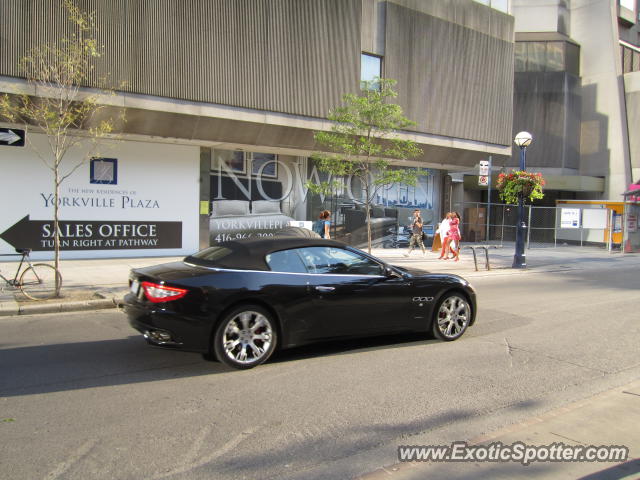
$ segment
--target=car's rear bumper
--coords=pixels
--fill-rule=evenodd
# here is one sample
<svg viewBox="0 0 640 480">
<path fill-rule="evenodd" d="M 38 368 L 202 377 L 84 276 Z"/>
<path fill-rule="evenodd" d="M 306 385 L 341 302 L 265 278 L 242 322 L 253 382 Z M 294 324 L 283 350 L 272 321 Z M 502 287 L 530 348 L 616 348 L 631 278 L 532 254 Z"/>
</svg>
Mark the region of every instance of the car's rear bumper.
<svg viewBox="0 0 640 480">
<path fill-rule="evenodd" d="M 130 294 L 124 297 L 123 307 L 130 325 L 144 336 L 148 343 L 157 346 L 182 349 L 190 351 L 203 352 L 209 352 L 210 337 L 212 325 L 207 318 L 188 316 L 172 311 L 165 307 L 149 306 L 140 303 L 135 295 Z"/>
</svg>

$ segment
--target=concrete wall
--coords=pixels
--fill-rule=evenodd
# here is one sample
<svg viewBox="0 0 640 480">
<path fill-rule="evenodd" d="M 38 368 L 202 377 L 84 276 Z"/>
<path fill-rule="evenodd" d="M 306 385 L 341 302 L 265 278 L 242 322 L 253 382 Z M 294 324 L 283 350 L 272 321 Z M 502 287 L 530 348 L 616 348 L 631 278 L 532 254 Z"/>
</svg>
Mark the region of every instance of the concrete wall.
<svg viewBox="0 0 640 480">
<path fill-rule="evenodd" d="M 441 137 L 415 139 L 421 143 L 445 146 L 444 152 L 430 152 L 439 164 L 456 156 L 442 138 L 468 140 L 492 146 L 510 145 L 511 132 L 513 52 L 513 17 L 470 0 L 397 0 L 385 2 L 374 0 L 195 0 L 186 4 L 169 0 L 81 0 L 80 7 L 95 12 L 100 43 L 105 45 L 105 55 L 95 62 L 97 75 L 110 74 L 113 83 L 123 91 L 159 99 L 175 99 L 169 109 L 153 116 L 145 109 L 128 108 L 124 133 L 244 145 L 283 146 L 305 150 L 313 147 L 312 129 L 295 131 L 299 119 L 319 119 L 340 103 L 344 93 L 358 92 L 361 50 L 382 55 L 385 76 L 399 80 L 400 102 L 408 116 L 418 123 L 415 133 Z M 3 0 L 0 4 L 0 40 L 8 46 L 0 57 L 0 77 L 21 77 L 17 62 L 31 46 L 54 40 L 68 33 L 60 3 L 47 0 Z M 269 117 L 256 122 L 249 118 L 254 111 L 291 116 L 290 121 L 273 126 Z M 195 108 L 193 104 L 235 109 L 224 113 L 224 117 Z M 173 114 L 177 110 L 191 116 Z"/>
<path fill-rule="evenodd" d="M 630 154 L 631 160 L 632 178 L 630 183 L 637 182 L 640 178 L 640 133 L 637 128 L 640 123 L 640 72 L 632 72 L 624 75 L 626 98 L 627 124 L 630 126 L 629 137 Z"/>
<path fill-rule="evenodd" d="M 617 200 L 631 180 L 624 88 L 618 40 L 618 22 L 616 4 L 610 0 L 572 0 L 571 5 L 571 37 L 581 45 L 582 111 L 581 148 L 581 160 L 580 171 L 581 175 L 604 176 L 606 180 L 603 198 Z"/>
<path fill-rule="evenodd" d="M 357 92 L 359 83 L 361 0 L 238 0 L 177 2 L 173 0 L 83 0 L 77 3 L 85 10 L 95 12 L 99 43 L 106 45 L 105 55 L 95 62 L 97 76 L 109 74 L 115 86 L 127 82 L 120 90 L 157 96 L 319 117 L 325 117 L 329 109 L 338 103 L 345 92 Z M 0 28 L 3 52 L 0 58 L 0 75 L 19 76 L 18 61 L 31 46 L 54 40 L 69 32 L 60 2 L 47 0 L 3 0 L 0 4 Z"/>
<path fill-rule="evenodd" d="M 527 116 L 522 115 L 522 123 L 526 119 L 539 128 L 549 130 L 537 159 L 536 147 L 530 149 L 532 161 L 541 166 L 578 169 L 580 175 L 606 178 L 603 198 L 617 200 L 631 179 L 626 104 L 635 100 L 625 92 L 620 55 L 619 38 L 636 39 L 631 43 L 637 43 L 637 27 L 620 23 L 618 19 L 617 2 L 612 0 L 514 0 L 513 5 L 517 32 L 538 32 L 542 35 L 553 33 L 564 33 L 580 46 L 580 86 L 569 75 L 565 80 L 565 123 L 571 130 L 573 118 L 580 122 L 579 141 L 579 165 L 576 161 L 575 145 L 570 142 L 563 156 L 555 163 L 560 123 L 557 110 L 562 103 L 560 98 L 538 95 L 545 104 L 537 107 L 531 98 L 537 96 L 526 92 L 547 91 L 553 82 L 545 76 L 537 78 L 529 73 L 525 82 L 516 75 L 516 125 L 521 114 L 519 107 L 524 104 Z M 550 90 L 558 90 L 559 85 Z M 572 132 L 565 130 L 565 135 Z"/>
<path fill-rule="evenodd" d="M 511 141 L 513 74 L 513 17 L 477 3 L 449 0 L 397 0 L 387 2 L 384 69 L 385 75 L 398 80 L 398 101 L 408 117 L 417 122 L 419 131 L 468 139 L 476 139 L 495 144 L 509 145 Z"/>
<path fill-rule="evenodd" d="M 512 0 L 512 13 L 515 17 L 515 32 L 557 32 L 570 36 L 570 14 L 569 5 L 572 0 Z"/>
<path fill-rule="evenodd" d="M 527 151 L 527 168 L 555 168 L 564 173 L 578 173 L 580 158 L 580 78 L 565 72 L 517 72 L 515 76 L 514 109 L 514 132 L 527 131 L 533 135 L 534 141 L 532 145 Z M 511 162 L 515 165 L 518 160 L 514 158 Z"/>
</svg>

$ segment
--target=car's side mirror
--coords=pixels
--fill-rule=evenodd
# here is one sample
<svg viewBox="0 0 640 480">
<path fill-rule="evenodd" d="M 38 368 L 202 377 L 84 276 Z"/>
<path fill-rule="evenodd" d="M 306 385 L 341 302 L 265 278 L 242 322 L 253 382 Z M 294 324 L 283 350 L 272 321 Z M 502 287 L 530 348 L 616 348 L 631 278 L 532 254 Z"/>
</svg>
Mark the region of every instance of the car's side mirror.
<svg viewBox="0 0 640 480">
<path fill-rule="evenodd" d="M 388 266 L 386 266 L 385 268 L 384 266 L 384 271 L 385 277 L 389 279 L 394 278 L 402 278 L 402 275 L 392 268 Z"/>
</svg>

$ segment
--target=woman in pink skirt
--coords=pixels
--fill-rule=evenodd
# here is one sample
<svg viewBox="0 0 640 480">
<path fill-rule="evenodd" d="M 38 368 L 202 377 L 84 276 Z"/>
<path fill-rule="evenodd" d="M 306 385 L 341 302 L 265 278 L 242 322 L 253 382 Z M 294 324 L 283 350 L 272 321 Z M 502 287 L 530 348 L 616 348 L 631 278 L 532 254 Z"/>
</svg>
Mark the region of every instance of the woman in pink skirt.
<svg viewBox="0 0 640 480">
<path fill-rule="evenodd" d="M 459 245 L 461 238 L 459 227 L 460 219 L 460 215 L 456 212 L 452 212 L 450 221 L 449 226 L 449 230 L 445 239 L 443 246 L 442 252 L 440 258 L 448 259 L 448 253 L 450 252 L 454 254 L 455 261 L 459 261 Z M 449 247 L 453 241 L 454 248 Z"/>
</svg>

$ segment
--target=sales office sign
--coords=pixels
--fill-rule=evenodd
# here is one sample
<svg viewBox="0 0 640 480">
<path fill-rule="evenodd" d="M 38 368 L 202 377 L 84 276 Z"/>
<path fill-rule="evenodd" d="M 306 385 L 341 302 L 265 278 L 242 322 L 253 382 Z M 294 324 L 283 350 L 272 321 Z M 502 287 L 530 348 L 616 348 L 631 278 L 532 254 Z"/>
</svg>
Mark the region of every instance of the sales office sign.
<svg viewBox="0 0 640 480">
<path fill-rule="evenodd" d="M 110 250 L 133 249 L 182 249 L 182 221 L 131 221 L 127 219 L 113 220 L 59 220 L 60 244 L 61 250 Z M 133 213 L 134 217 L 140 218 L 157 216 L 161 209 L 161 202 L 157 199 L 141 198 L 136 191 L 119 189 L 105 185 L 97 185 L 90 188 L 68 188 L 61 192 L 59 203 L 61 211 L 66 213 L 75 210 L 80 212 L 85 211 L 83 216 L 98 209 L 109 211 L 115 217 L 128 217 Z M 15 248 L 29 248 L 35 251 L 50 251 L 54 249 L 54 227 L 53 220 L 33 220 L 30 215 L 26 215 L 17 222 L 0 233 L 0 237 Z M 54 196 L 50 193 L 39 193 L 39 209 L 53 213 Z"/>
<path fill-rule="evenodd" d="M 182 223 L 158 221 L 148 222 L 102 221 L 64 220 L 59 222 L 60 238 L 60 246 L 62 250 L 98 250 L 182 248 Z M 54 226 L 52 221 L 31 220 L 29 214 L 0 235 L 3 240 L 17 248 L 30 248 L 34 251 L 48 251 L 54 249 Z"/>
</svg>

